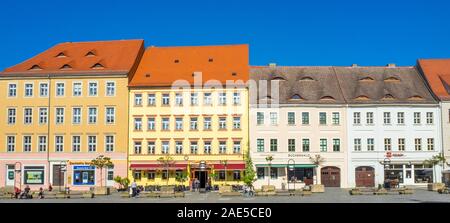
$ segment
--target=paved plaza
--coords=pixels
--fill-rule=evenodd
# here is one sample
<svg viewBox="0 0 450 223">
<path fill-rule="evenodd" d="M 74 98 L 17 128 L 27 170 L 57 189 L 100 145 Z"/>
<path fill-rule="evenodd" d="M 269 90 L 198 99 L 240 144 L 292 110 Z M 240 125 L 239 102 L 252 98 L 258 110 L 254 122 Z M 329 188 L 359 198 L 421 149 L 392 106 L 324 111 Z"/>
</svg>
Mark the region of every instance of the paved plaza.
<svg viewBox="0 0 450 223">
<path fill-rule="evenodd" d="M 99 203 L 159 203 L 435 203 L 450 202 L 450 194 L 439 194 L 435 192 L 428 191 L 423 188 L 416 188 L 414 194 L 410 195 L 358 195 L 350 196 L 347 189 L 331 188 L 327 188 L 325 193 L 316 193 L 310 196 L 279 196 L 257 197 L 222 197 L 216 192 L 212 192 L 201 194 L 197 192 L 187 192 L 185 198 L 122 198 L 119 194 L 115 193 L 109 196 L 98 197 L 91 199 L 34 199 L 30 200 L 4 199 L 0 200 L 0 203 L 6 203 L 10 202 L 19 203 Z"/>
</svg>

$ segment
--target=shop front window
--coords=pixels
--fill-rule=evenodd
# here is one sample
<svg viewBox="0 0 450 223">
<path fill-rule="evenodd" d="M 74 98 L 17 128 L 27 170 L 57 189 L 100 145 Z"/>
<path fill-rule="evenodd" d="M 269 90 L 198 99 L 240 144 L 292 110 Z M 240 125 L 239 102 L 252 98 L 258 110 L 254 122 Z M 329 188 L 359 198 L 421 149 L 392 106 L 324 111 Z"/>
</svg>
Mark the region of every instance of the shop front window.
<svg viewBox="0 0 450 223">
<path fill-rule="evenodd" d="M 134 171 L 133 174 L 133 178 L 136 180 L 141 180 L 141 171 Z"/>
<path fill-rule="evenodd" d="M 42 166 L 28 166 L 24 167 L 24 184 L 44 184 L 44 167 Z"/>
<path fill-rule="evenodd" d="M 162 173 L 162 179 L 168 179 L 169 175 L 168 170 L 163 170 Z"/>
<path fill-rule="evenodd" d="M 264 179 L 264 168 L 260 167 L 258 167 L 257 170 L 257 178 L 260 179 Z"/>
<path fill-rule="evenodd" d="M 271 178 L 272 179 L 277 179 L 278 177 L 278 168 L 271 168 L 270 172 Z"/>
<path fill-rule="evenodd" d="M 399 183 L 403 183 L 404 182 L 403 169 L 403 165 L 390 165 L 388 169 L 387 167 L 385 170 L 385 179 L 394 180 L 398 180 Z"/>
<path fill-rule="evenodd" d="M 241 179 L 241 175 L 240 171 L 234 171 L 233 174 L 233 179 L 236 180 L 240 180 Z"/>
<path fill-rule="evenodd" d="M 433 183 L 433 170 L 431 166 L 425 165 L 414 165 L 414 182 L 417 183 Z"/>
<path fill-rule="evenodd" d="M 289 181 L 304 182 L 308 182 L 313 180 L 313 168 L 299 168 L 297 167 L 293 169 L 289 169 L 288 167 L 288 177 Z"/>
<path fill-rule="evenodd" d="M 225 171 L 219 171 L 218 176 L 219 176 L 219 180 L 225 180 Z"/>
<path fill-rule="evenodd" d="M 74 178 L 73 184 L 76 185 L 95 185 L 95 167 L 93 166 L 74 166 L 73 169 L 73 180 Z"/>
<path fill-rule="evenodd" d="M 147 174 L 147 179 L 150 180 L 154 180 L 155 178 L 155 172 L 153 171 L 149 171 Z"/>
</svg>

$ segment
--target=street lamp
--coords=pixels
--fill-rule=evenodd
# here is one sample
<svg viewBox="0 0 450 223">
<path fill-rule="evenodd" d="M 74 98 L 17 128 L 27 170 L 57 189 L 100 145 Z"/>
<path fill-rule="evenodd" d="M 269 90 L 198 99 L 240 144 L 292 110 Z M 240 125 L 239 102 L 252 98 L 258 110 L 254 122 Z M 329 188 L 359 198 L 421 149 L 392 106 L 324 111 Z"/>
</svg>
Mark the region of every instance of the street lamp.
<svg viewBox="0 0 450 223">
<path fill-rule="evenodd" d="M 225 185 L 227 185 L 227 165 L 228 161 L 226 160 L 221 160 L 220 162 L 223 166 L 224 164 L 225 170 Z"/>
<path fill-rule="evenodd" d="M 294 187 L 294 192 L 295 190 L 296 177 L 295 172 L 295 160 L 291 159 L 289 159 L 288 162 L 288 171 L 293 171 L 294 173 L 292 179 L 293 179 Z M 290 191 L 289 184 L 290 186 L 290 182 L 289 177 L 288 177 L 287 181 L 288 187 L 288 191 Z M 287 174 L 288 176 L 289 176 L 289 174 Z"/>
<path fill-rule="evenodd" d="M 384 175 L 385 180 L 387 176 L 386 175 L 386 169 L 389 168 L 391 161 L 390 159 L 386 157 L 382 162 L 379 162 L 383 165 L 384 169 L 383 173 Z M 384 184 L 384 181 L 383 182 Z"/>
</svg>

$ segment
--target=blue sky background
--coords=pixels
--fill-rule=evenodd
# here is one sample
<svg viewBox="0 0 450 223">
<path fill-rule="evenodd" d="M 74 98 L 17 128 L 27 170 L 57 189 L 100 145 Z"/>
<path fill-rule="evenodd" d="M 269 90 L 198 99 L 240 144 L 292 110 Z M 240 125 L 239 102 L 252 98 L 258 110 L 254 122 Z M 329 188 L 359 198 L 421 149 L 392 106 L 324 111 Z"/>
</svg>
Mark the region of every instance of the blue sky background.
<svg viewBox="0 0 450 223">
<path fill-rule="evenodd" d="M 414 65 L 417 58 L 441 58 L 450 57 L 450 1 L 425 0 L 421 1 L 370 0 L 366 1 L 348 0 L 321 0 L 297 1 L 278 0 L 274 1 L 262 0 L 257 1 L 231 0 L 194 0 L 138 1 L 134 0 L 118 1 L 73 0 L 63 1 L 34 1 L 6 0 L 0 2 L 0 70 L 20 62 L 60 42 L 144 38 L 147 46 L 209 45 L 246 43 L 250 44 L 250 61 L 252 65 L 263 65 L 273 62 L 282 65 L 349 65 L 355 63 L 363 65 L 385 65 L 390 62 L 400 65 Z"/>
</svg>

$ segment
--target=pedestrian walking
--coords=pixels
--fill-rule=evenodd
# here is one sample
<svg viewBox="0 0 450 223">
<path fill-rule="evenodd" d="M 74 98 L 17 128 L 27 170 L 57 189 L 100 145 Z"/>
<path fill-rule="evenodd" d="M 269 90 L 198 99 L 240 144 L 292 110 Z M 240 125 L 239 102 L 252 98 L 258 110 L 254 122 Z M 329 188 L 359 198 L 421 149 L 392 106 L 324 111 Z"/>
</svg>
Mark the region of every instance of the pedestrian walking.
<svg viewBox="0 0 450 223">
<path fill-rule="evenodd" d="M 133 183 L 131 185 L 132 193 L 132 197 L 135 197 L 137 194 L 137 184 L 134 180 Z"/>
</svg>

